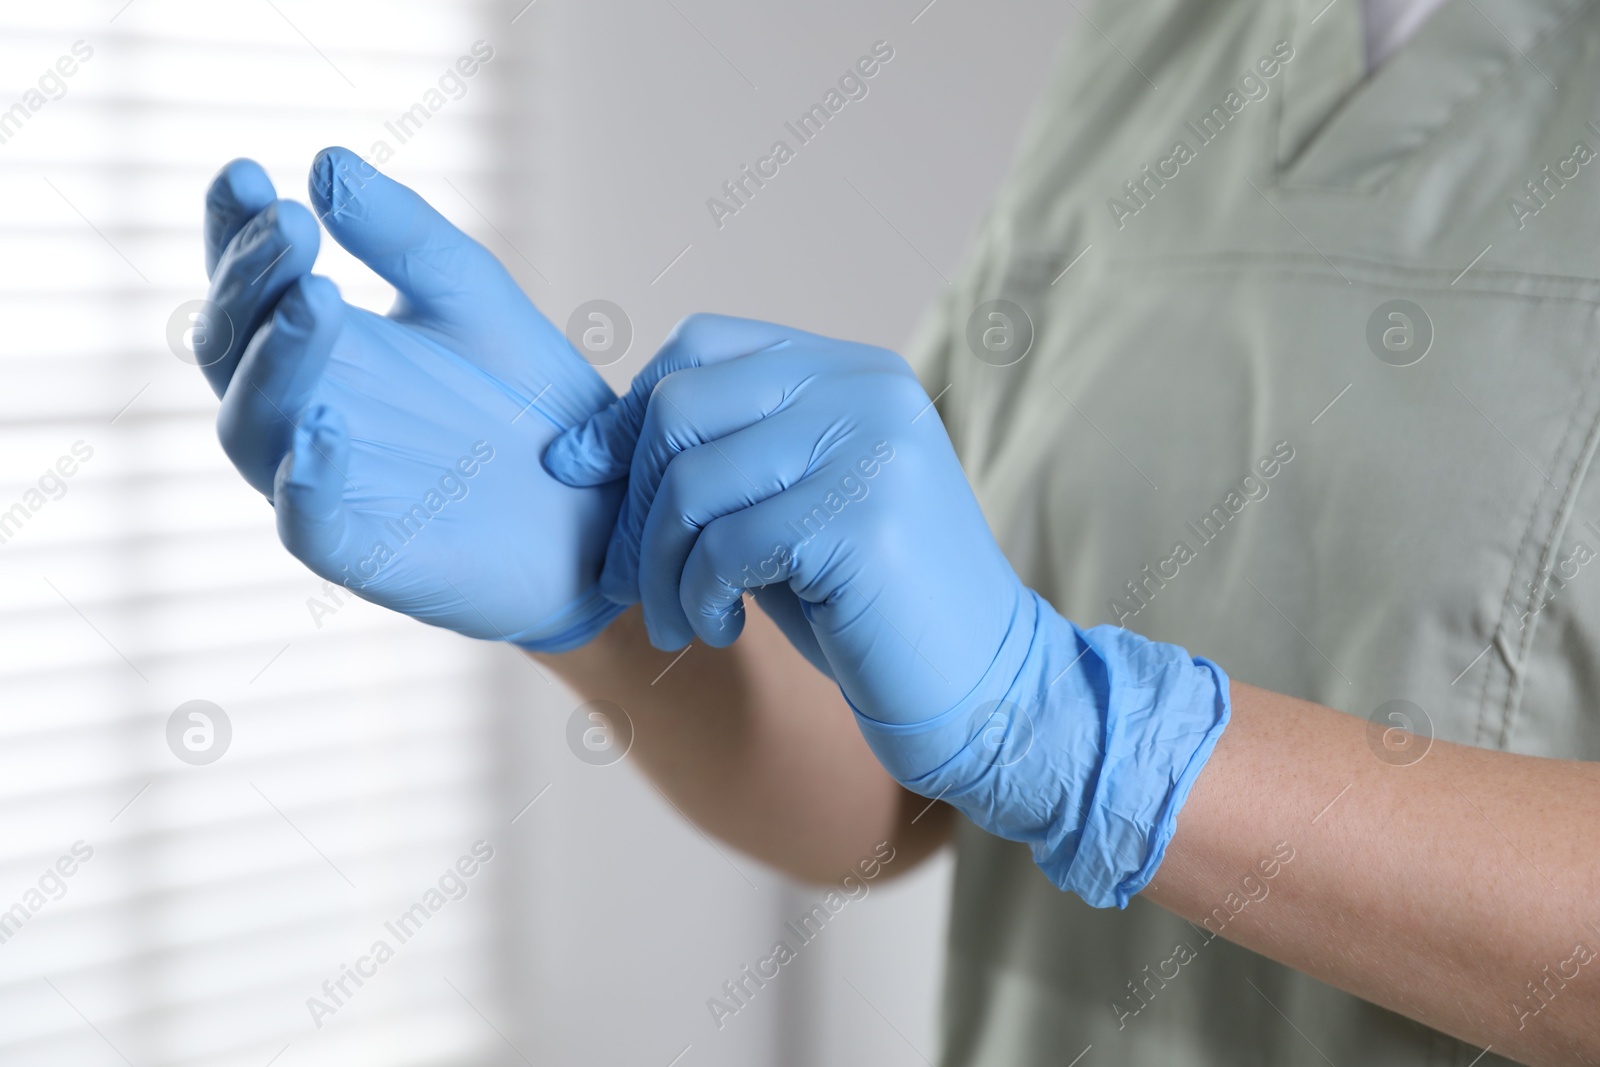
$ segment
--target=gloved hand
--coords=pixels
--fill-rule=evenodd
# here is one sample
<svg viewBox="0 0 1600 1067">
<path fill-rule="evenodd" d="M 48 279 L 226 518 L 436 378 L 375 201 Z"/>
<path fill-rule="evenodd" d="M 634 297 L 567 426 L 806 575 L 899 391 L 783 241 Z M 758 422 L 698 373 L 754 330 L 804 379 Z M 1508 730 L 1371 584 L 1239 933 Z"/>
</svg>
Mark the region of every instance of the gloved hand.
<svg viewBox="0 0 1600 1067">
<path fill-rule="evenodd" d="M 467 635 L 556 652 L 584 643 L 621 611 L 596 588 L 603 547 L 621 499 L 621 487 L 572 488 L 549 477 L 538 460 L 552 438 L 613 401 L 614 393 L 531 303 L 492 254 L 445 220 L 413 191 L 383 176 L 346 149 L 321 152 L 312 165 L 309 190 L 318 217 L 337 241 L 397 289 L 399 299 L 386 317 L 347 305 L 329 280 L 309 274 L 320 242 L 316 218 L 300 204 L 279 199 L 260 166 L 244 159 L 225 166 L 207 193 L 206 256 L 215 319 L 197 341 L 194 354 L 222 402 L 217 425 L 223 447 L 243 476 L 275 505 L 279 538 L 312 571 L 376 603 Z"/>
<path fill-rule="evenodd" d="M 677 371 L 734 358 L 783 341 L 797 331 L 764 322 L 718 316 L 696 315 L 682 320 L 616 403 L 557 438 L 545 455 L 545 466 L 558 478 L 573 486 L 602 486 L 627 477 L 634 462 L 640 463 L 640 475 L 624 498 L 611 533 L 600 581 L 601 593 L 620 606 L 639 602 L 639 545 L 651 499 L 663 473 L 655 457 L 634 453 L 657 383 Z M 751 583 L 747 585 L 793 644 L 820 672 L 833 676 L 795 594 L 786 583 Z M 650 602 L 644 609 L 649 634 L 656 635 Z M 660 405 L 671 405 L 670 398 L 662 397 Z"/>
<path fill-rule="evenodd" d="M 1177 814 L 1229 717 L 1228 680 L 1219 667 L 1109 625 L 1081 631 L 1019 580 L 992 537 L 935 410 L 905 363 L 892 352 L 742 320 L 700 316 L 687 322 L 616 407 L 558 439 L 544 459 L 551 472 L 577 485 L 629 475 L 628 497 L 608 550 L 602 588 L 622 600 L 636 583 L 653 644 L 673 650 L 697 636 L 715 647 L 730 644 L 743 626 L 743 590 L 753 588 L 765 608 L 770 590 L 785 588 L 798 610 L 774 615 L 802 652 L 807 640 L 843 691 L 870 746 L 897 780 L 920 795 L 945 799 L 993 834 L 1029 843 L 1044 873 L 1097 906 L 1124 905 L 1153 875 L 1175 828 Z"/>
</svg>

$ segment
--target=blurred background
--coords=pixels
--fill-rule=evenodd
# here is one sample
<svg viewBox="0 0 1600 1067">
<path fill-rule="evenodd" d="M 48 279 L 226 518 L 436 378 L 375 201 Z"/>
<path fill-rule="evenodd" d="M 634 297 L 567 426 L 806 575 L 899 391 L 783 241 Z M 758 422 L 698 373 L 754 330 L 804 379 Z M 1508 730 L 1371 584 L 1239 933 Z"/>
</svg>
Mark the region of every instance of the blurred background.
<svg viewBox="0 0 1600 1067">
<path fill-rule="evenodd" d="M 622 387 L 681 316 L 695 309 L 749 315 L 897 348 L 957 266 L 1076 9 L 1042 0 L 829 0 L 757 7 L 728 0 L 57 0 L 0 4 L 0 973 L 0 1065 L 274 1064 L 910 1065 L 934 1062 L 948 856 L 851 904 L 750 1006 L 718 1029 L 705 1003 L 822 896 L 699 834 L 628 763 L 585 763 L 566 740 L 577 699 L 513 651 L 434 630 L 327 589 L 277 545 L 270 508 L 233 473 L 215 440 L 215 397 L 181 354 L 186 302 L 202 296 L 201 197 L 211 174 L 235 155 L 260 159 L 286 195 L 304 198 L 305 170 L 317 149 L 337 142 L 377 160 L 496 252 L 558 326 L 587 300 L 611 300 L 630 318 L 633 345 L 605 374 Z M 765 188 L 719 225 L 706 205 L 881 40 L 894 58 Z M 324 992 L 429 891 L 448 893 L 442 906 L 347 996 Z M 328 241 L 318 266 L 360 304 L 385 309 L 388 290 Z M 473 50 L 490 56 L 471 79 L 439 80 Z M 470 855 L 471 877 L 440 879 Z"/>
</svg>

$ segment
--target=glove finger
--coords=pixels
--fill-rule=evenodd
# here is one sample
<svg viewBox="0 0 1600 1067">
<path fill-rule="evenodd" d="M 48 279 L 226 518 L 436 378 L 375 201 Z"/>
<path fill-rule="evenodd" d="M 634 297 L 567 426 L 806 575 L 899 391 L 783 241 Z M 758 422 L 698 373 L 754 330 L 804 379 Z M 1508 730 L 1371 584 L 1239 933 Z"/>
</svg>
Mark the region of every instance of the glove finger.
<svg viewBox="0 0 1600 1067">
<path fill-rule="evenodd" d="M 353 522 L 344 500 L 350 452 L 348 434 L 341 417 L 329 407 L 318 405 L 308 410 L 293 434 L 293 447 L 278 467 L 274 494 L 278 532 L 284 546 L 319 576 L 349 585 L 339 563 Z"/>
<path fill-rule="evenodd" d="M 235 159 L 223 167 L 210 183 L 205 196 L 204 243 L 206 273 L 208 278 L 212 276 L 225 249 L 242 227 L 276 198 L 276 192 L 265 172 L 255 160 Z"/>
<path fill-rule="evenodd" d="M 659 648 L 678 648 L 692 639 L 696 630 L 685 614 L 679 594 L 684 565 L 701 531 L 711 522 L 780 494 L 805 477 L 812 450 L 804 445 L 804 430 L 780 415 L 761 421 L 741 432 L 689 449 L 674 458 L 665 473 L 644 524 L 638 553 L 640 592 L 647 630 Z M 757 569 L 723 576 L 745 588 L 760 587 L 772 579 Z M 795 534 L 783 530 L 787 542 L 767 545 L 769 555 L 786 554 Z M 798 501 L 792 509 L 801 514 Z"/>
<path fill-rule="evenodd" d="M 268 324 L 256 333 L 227 389 L 218 414 L 218 432 L 224 451 L 248 482 L 271 498 L 280 461 L 293 445 L 295 426 L 310 402 L 330 358 L 343 321 L 343 304 L 332 281 L 308 274 L 291 285 L 279 301 Z"/>
<path fill-rule="evenodd" d="M 784 493 L 710 522 L 701 532 L 684 565 L 679 592 L 681 607 L 695 634 L 711 646 L 725 646 L 738 636 L 744 622 L 743 585 L 754 575 L 768 590 L 782 583 L 792 592 L 811 631 L 810 642 L 790 641 L 839 684 L 849 699 L 863 707 L 894 706 L 888 694 L 903 700 L 907 690 L 920 694 L 922 705 L 932 713 L 954 705 L 971 687 L 971 680 L 956 676 L 937 654 L 922 647 L 930 620 L 884 606 L 884 568 L 873 566 L 872 553 L 882 550 L 844 508 L 835 518 L 823 502 L 838 485 L 830 474 L 814 474 Z M 806 514 L 818 516 L 814 523 L 797 523 Z"/>
<path fill-rule="evenodd" d="M 320 235 L 313 216 L 303 205 L 279 199 L 253 216 L 235 235 L 224 250 L 214 272 L 208 298 L 225 321 L 197 334 L 192 348 L 196 359 L 218 397 L 222 396 L 254 334 L 259 330 L 288 286 L 309 272 L 319 251 Z"/>
<path fill-rule="evenodd" d="M 548 422 L 556 434 L 615 400 L 611 388 L 531 302 L 496 257 L 446 219 L 415 191 L 385 176 L 346 148 L 326 148 L 313 163 L 309 180 L 312 203 L 325 228 L 338 243 L 396 288 L 398 298 L 388 317 L 427 330 L 450 342 L 452 352 L 492 378 L 515 404 L 513 422 L 527 412 Z"/>
<path fill-rule="evenodd" d="M 765 322 L 708 314 L 689 315 L 676 326 L 655 355 L 636 376 L 628 390 L 612 404 L 561 435 L 548 448 L 543 459 L 547 470 L 557 479 L 575 487 L 587 487 L 617 480 L 627 475 L 652 391 L 664 377 L 681 370 L 719 363 L 758 352 L 785 340 L 806 336 L 799 331 Z"/>
<path fill-rule="evenodd" d="M 836 548 L 836 534 L 826 526 L 804 539 L 796 536 L 794 521 L 814 499 L 821 501 L 830 487 L 808 478 L 787 491 L 744 508 L 733 510 L 704 524 L 684 562 L 674 594 L 691 636 L 697 636 L 713 647 L 725 647 L 738 637 L 744 622 L 743 593 L 748 589 L 769 587 L 798 580 L 815 581 L 819 568 L 803 559 L 818 551 L 824 558 Z M 831 591 L 808 591 L 801 600 L 815 595 L 824 600 Z M 656 630 L 650 632 L 655 644 Z"/>
<path fill-rule="evenodd" d="M 451 223 L 414 190 L 384 175 L 347 148 L 333 147 L 321 151 L 312 164 L 309 182 L 311 201 L 318 217 L 337 242 L 396 289 L 401 301 L 396 313 L 401 317 L 418 317 L 446 330 L 469 333 L 482 328 L 484 304 L 508 293 L 523 294 L 501 264 L 488 250 Z"/>
<path fill-rule="evenodd" d="M 617 520 L 601 577 L 601 593 L 620 604 L 639 599 L 639 547 L 645 521 L 669 463 L 683 451 L 742 430 L 776 413 L 811 370 L 798 359 L 779 363 L 784 354 L 781 347 L 768 350 L 768 359 L 736 359 L 716 365 L 694 367 L 667 375 L 652 391 L 632 457 L 627 494 Z M 793 441 L 779 451 L 796 452 Z"/>
</svg>

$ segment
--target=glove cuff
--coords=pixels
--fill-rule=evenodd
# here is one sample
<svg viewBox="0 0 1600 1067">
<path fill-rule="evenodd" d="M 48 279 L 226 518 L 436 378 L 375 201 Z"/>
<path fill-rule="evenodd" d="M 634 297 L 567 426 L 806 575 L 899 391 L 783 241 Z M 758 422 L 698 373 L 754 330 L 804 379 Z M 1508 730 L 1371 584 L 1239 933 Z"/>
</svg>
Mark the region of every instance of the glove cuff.
<svg viewBox="0 0 1600 1067">
<path fill-rule="evenodd" d="M 510 638 L 509 642 L 525 650 L 546 653 L 558 653 L 572 650 L 586 644 L 601 632 L 618 616 L 627 610 L 627 606 L 614 603 L 601 595 L 597 584 L 576 600 L 544 621 L 527 633 Z"/>
<path fill-rule="evenodd" d="M 1081 630 L 1028 589 L 993 665 L 965 700 L 936 717 L 914 724 L 888 724 L 853 711 L 869 746 L 899 783 L 923 796 L 946 800 L 991 834 L 1030 844 L 1036 863 L 1058 888 L 1074 892 L 1094 907 L 1124 907 L 1152 878 L 1176 829 L 1177 816 L 1229 719 L 1229 678 L 1215 663 L 1112 625 Z"/>
<path fill-rule="evenodd" d="M 597 370 L 568 346 L 562 345 L 566 350 L 556 355 L 552 381 L 529 402 L 532 410 L 554 426 L 558 434 L 580 424 L 615 401 L 616 395 Z M 597 582 L 576 599 L 522 634 L 509 638 L 509 642 L 525 650 L 546 653 L 566 652 L 585 645 L 627 609 L 627 605 L 619 605 L 602 596 Z"/>
<path fill-rule="evenodd" d="M 1121 628 L 1105 625 L 1078 632 L 1104 672 L 1106 700 L 1098 764 L 1088 784 L 1090 793 L 1077 834 L 1064 835 L 1055 849 L 1034 848 L 1036 862 L 1058 887 L 1075 892 L 1092 906 L 1124 908 L 1152 879 L 1176 830 L 1177 817 L 1230 718 L 1229 676 L 1216 664 L 1176 646 L 1152 641 Z"/>
</svg>

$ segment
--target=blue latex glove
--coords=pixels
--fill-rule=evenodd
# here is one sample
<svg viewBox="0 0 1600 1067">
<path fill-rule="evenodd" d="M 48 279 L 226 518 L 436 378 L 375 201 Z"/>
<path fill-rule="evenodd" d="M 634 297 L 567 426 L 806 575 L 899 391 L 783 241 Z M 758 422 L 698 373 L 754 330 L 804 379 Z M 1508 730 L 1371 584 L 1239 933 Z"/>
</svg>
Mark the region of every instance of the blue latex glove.
<svg viewBox="0 0 1600 1067">
<path fill-rule="evenodd" d="M 1019 580 L 993 538 L 936 412 L 907 365 L 892 352 L 742 320 L 698 316 L 684 325 L 618 406 L 559 439 L 544 459 L 555 475 L 580 485 L 629 473 L 628 498 L 609 548 L 602 588 L 620 598 L 635 582 L 653 643 L 667 650 L 698 637 L 715 647 L 732 643 L 743 625 L 743 591 L 784 589 L 799 609 L 776 620 L 803 651 L 808 640 L 852 706 L 868 743 L 897 780 L 920 795 L 945 799 L 990 833 L 1027 843 L 1048 877 L 1097 906 L 1125 905 L 1151 878 L 1175 829 L 1177 814 L 1229 717 L 1228 678 L 1214 664 L 1116 627 L 1077 628 Z"/>
<path fill-rule="evenodd" d="M 545 456 L 546 467 L 557 477 L 573 486 L 600 486 L 626 477 L 637 462 L 639 475 L 624 498 L 610 537 L 600 583 L 601 592 L 619 606 L 639 602 L 639 545 L 651 499 L 662 478 L 665 459 L 634 451 L 644 425 L 662 416 L 649 410 L 656 383 L 677 371 L 735 358 L 784 341 L 797 331 L 764 322 L 718 316 L 696 315 L 682 320 L 616 403 L 556 439 Z M 801 602 L 786 583 L 749 586 L 765 612 L 777 622 L 793 645 L 821 672 L 831 677 L 831 670 L 802 611 Z M 671 397 L 663 395 L 656 406 L 670 409 Z M 647 625 L 652 617 L 649 604 L 645 608 Z M 646 626 L 654 639 L 654 625 Z"/>
<path fill-rule="evenodd" d="M 549 477 L 538 460 L 553 437 L 615 400 L 611 389 L 527 299 L 498 261 L 409 189 L 381 175 L 346 149 L 321 152 L 311 167 L 310 194 L 318 216 L 292 201 L 279 200 L 261 167 L 243 159 L 224 167 L 207 194 L 206 240 L 209 298 L 222 313 L 196 345 L 196 355 L 222 403 L 217 424 L 223 447 L 243 476 L 275 504 L 280 540 L 312 570 L 375 603 L 471 636 L 555 651 L 582 645 L 620 611 L 596 587 L 604 546 L 621 499 L 621 487 L 573 488 Z M 345 304 L 331 282 L 309 274 L 319 245 L 318 218 L 337 241 L 397 289 L 398 299 L 386 317 Z"/>
</svg>

